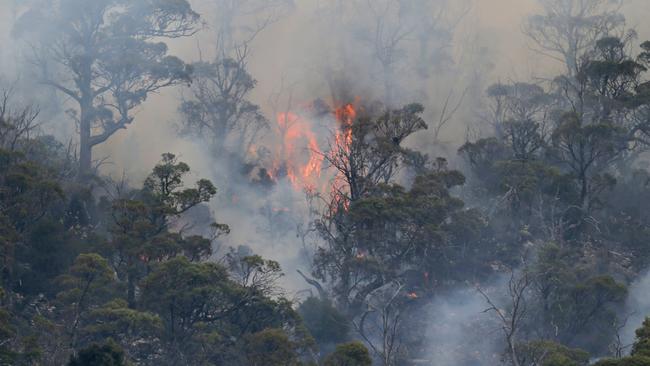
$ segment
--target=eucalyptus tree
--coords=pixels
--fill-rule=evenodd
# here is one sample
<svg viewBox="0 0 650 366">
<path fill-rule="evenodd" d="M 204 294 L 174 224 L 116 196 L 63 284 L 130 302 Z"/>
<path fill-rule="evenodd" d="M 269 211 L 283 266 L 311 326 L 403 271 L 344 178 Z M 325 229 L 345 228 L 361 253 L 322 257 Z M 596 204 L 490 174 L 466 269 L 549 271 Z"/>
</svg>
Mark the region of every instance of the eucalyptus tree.
<svg viewBox="0 0 650 366">
<path fill-rule="evenodd" d="M 187 1 L 145 0 L 132 1 L 116 0 L 62 0 L 39 6 L 34 6 L 23 14 L 15 26 L 14 33 L 31 45 L 31 61 L 41 82 L 63 94 L 72 103 L 68 114 L 77 125 L 79 136 L 79 177 L 85 177 L 92 173 L 92 148 L 105 142 L 118 131 L 126 128 L 134 122 L 134 112 L 151 94 L 169 86 L 189 82 L 191 68 L 178 58 L 169 54 L 165 39 L 184 37 L 195 33 L 199 18 Z"/>
<path fill-rule="evenodd" d="M 441 0 L 389 1 L 383 0 L 375 1 L 355 0 L 346 2 L 332 2 L 332 6 L 337 21 L 342 21 L 344 26 L 349 28 L 356 42 L 351 46 L 356 48 L 359 44 L 363 45 L 378 68 L 378 78 L 384 93 L 384 102 L 391 107 L 404 101 L 396 99 L 400 93 L 398 79 L 411 70 L 416 70 L 418 79 L 426 79 L 431 73 L 432 68 L 452 63 L 451 48 L 455 30 L 459 23 L 471 8 L 471 1 L 457 1 Z"/>
<path fill-rule="evenodd" d="M 270 25 L 278 21 L 290 11 L 294 6 L 294 0 L 207 0 L 206 2 L 213 6 L 214 14 L 214 26 L 217 38 L 217 48 L 220 53 L 229 53 L 251 42 L 264 30 Z"/>
<path fill-rule="evenodd" d="M 215 56 L 208 60 L 201 60 L 194 64 L 193 82 L 181 104 L 180 111 L 182 116 L 181 133 L 185 135 L 193 135 L 207 140 L 216 156 L 237 153 L 241 156 L 245 155 L 253 143 L 257 141 L 262 131 L 268 127 L 268 122 L 261 112 L 261 108 L 250 100 L 250 95 L 258 83 L 248 69 L 248 62 L 251 44 L 258 35 L 289 12 L 294 7 L 293 0 L 209 0 L 205 2 L 212 7 L 213 19 L 209 20 L 215 32 Z M 238 146 L 240 151 L 233 151 L 226 146 Z"/>
<path fill-rule="evenodd" d="M 566 68 L 567 75 L 573 77 L 577 75 L 580 64 L 581 58 L 595 46 L 597 41 L 604 37 L 614 35 L 620 35 L 625 25 L 625 18 L 620 12 L 622 0 L 537 0 L 543 9 L 541 13 L 530 16 L 524 24 L 524 32 L 538 52 L 564 64 Z"/>
<path fill-rule="evenodd" d="M 247 51 L 243 50 L 236 51 L 236 56 L 230 57 L 223 53 L 211 62 L 202 61 L 194 64 L 194 81 L 189 90 L 189 97 L 184 100 L 180 106 L 182 134 L 198 136 L 208 141 L 215 155 L 221 155 L 230 152 L 227 148 L 228 145 L 240 147 L 240 153 L 246 153 L 251 145 L 256 141 L 264 128 L 268 127 L 268 122 L 262 114 L 259 106 L 251 102 L 249 98 L 257 82 L 247 70 Z"/>
<path fill-rule="evenodd" d="M 133 192 L 131 197 L 115 200 L 112 204 L 111 214 L 113 221 L 111 228 L 112 240 L 109 247 L 114 251 L 113 265 L 118 275 L 127 281 L 127 298 L 130 307 L 135 307 L 137 284 L 147 273 L 151 265 L 165 261 L 178 256 L 184 256 L 193 262 L 208 258 L 212 253 L 210 240 L 196 235 L 186 236 L 171 230 L 176 219 L 192 208 L 210 200 L 216 193 L 216 188 L 209 180 L 200 179 L 193 188 L 185 187 L 183 179 L 191 170 L 187 164 L 178 161 L 173 154 L 166 153 L 159 164 L 155 166 L 152 172 L 146 179 L 142 190 Z M 217 231 L 228 232 L 227 226 L 215 223 L 213 226 Z"/>
<path fill-rule="evenodd" d="M 314 257 L 314 274 L 318 279 L 329 283 L 338 306 L 349 315 L 354 316 L 362 312 L 367 294 L 390 282 L 406 276 L 409 271 L 417 273 L 417 286 L 423 286 L 425 276 L 454 278 L 459 274 L 454 263 L 467 262 L 475 249 L 476 235 L 481 229 L 480 219 L 474 210 L 464 208 L 464 202 L 450 194 L 450 190 L 464 184 L 465 180 L 460 172 L 447 169 L 445 159 L 438 159 L 436 163 L 428 164 L 425 156 L 419 156 L 425 166 L 415 167 L 416 174 L 409 189 L 400 185 L 400 174 L 406 171 L 412 172 L 407 162 L 414 156 L 419 154 L 402 146 L 406 138 L 426 128 L 425 122 L 421 118 L 422 106 L 414 104 L 395 111 L 379 112 L 354 119 L 337 141 L 324 159 L 338 174 L 324 214 L 315 224 L 324 241 Z"/>
</svg>

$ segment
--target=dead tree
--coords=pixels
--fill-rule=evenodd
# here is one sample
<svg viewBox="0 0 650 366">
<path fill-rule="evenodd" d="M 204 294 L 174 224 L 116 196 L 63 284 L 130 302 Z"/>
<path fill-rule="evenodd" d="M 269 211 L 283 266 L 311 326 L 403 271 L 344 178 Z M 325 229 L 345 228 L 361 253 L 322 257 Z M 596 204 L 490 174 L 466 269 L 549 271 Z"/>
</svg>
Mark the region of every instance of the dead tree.
<svg viewBox="0 0 650 366">
<path fill-rule="evenodd" d="M 523 321 L 527 315 L 526 293 L 531 283 L 529 275 L 525 270 L 518 274 L 515 270 L 511 270 L 508 282 L 507 295 L 507 308 L 503 308 L 497 305 L 496 300 L 492 297 L 481 287 L 477 287 L 477 291 L 481 294 L 489 306 L 483 313 L 493 312 L 495 314 L 503 332 L 507 347 L 507 355 L 513 366 L 520 366 L 520 363 L 517 351 L 518 339 L 518 334 L 521 328 Z"/>
<path fill-rule="evenodd" d="M 38 109 L 30 106 L 17 109 L 10 108 L 13 91 L 11 88 L 5 90 L 0 93 L 0 148 L 12 152 L 17 149 L 20 142 L 30 138 L 35 131 L 40 127 L 36 121 L 39 113 Z"/>
<path fill-rule="evenodd" d="M 366 298 L 367 309 L 353 323 L 354 328 L 369 346 L 372 351 L 381 361 L 383 366 L 389 366 L 396 365 L 397 357 L 401 350 L 401 344 L 399 340 L 399 333 L 402 323 L 402 316 L 400 306 L 403 295 L 403 285 L 397 281 L 393 281 L 371 292 Z"/>
<path fill-rule="evenodd" d="M 214 7 L 214 11 L 216 15 L 214 27 L 216 32 L 217 46 L 217 53 L 222 54 L 229 55 L 242 47 L 249 45 L 260 33 L 270 25 L 278 21 L 284 16 L 293 8 L 292 0 L 210 0 Z"/>
<path fill-rule="evenodd" d="M 569 77 L 577 76 L 581 58 L 586 52 L 592 49 L 596 42 L 603 37 L 621 30 L 626 20 L 619 12 L 622 2 L 618 0 L 538 0 L 543 10 L 542 14 L 532 15 L 524 25 L 524 32 L 531 42 L 534 50 L 543 55 L 547 56 L 564 64 Z"/>
</svg>

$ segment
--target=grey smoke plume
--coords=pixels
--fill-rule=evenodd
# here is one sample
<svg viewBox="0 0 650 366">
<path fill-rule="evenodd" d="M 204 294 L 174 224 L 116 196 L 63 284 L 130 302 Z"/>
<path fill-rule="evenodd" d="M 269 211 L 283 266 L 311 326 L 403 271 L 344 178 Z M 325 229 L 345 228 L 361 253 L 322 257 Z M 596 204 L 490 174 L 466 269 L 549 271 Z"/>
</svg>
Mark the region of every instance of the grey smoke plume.
<svg viewBox="0 0 650 366">
<path fill-rule="evenodd" d="M 650 271 L 641 276 L 629 286 L 629 290 L 625 313 L 620 316 L 625 320 L 625 326 L 620 330 L 621 344 L 629 354 L 630 346 L 635 342 L 635 332 L 642 324 L 646 317 L 650 316 Z"/>
<path fill-rule="evenodd" d="M 501 330 L 492 315 L 484 311 L 489 307 L 476 289 L 471 287 L 457 289 L 442 295 L 437 296 L 433 302 L 427 306 L 428 325 L 426 337 L 429 348 L 428 355 L 429 365 L 462 366 L 483 365 L 488 366 L 500 364 L 505 347 Z M 495 292 L 506 290 L 497 286 Z"/>
<path fill-rule="evenodd" d="M 395 104 L 415 101 L 425 103 L 430 130 L 414 138 L 409 144 L 431 154 L 441 154 L 453 159 L 458 145 L 463 142 L 467 128 L 476 118 L 475 112 L 487 86 L 492 82 L 553 76 L 559 68 L 557 64 L 531 51 L 520 28 L 524 18 L 538 9 L 536 0 L 450 0 L 412 1 L 423 6 L 399 15 L 392 6 L 399 0 L 357 1 L 335 1 L 301 0 L 281 12 L 250 44 L 249 72 L 259 81 L 251 99 L 260 106 L 272 125 L 278 110 L 293 109 L 320 98 L 327 100 L 360 97 L 368 100 L 383 99 Z M 245 182 L 224 156 L 213 156 L 203 140 L 180 139 L 177 134 L 179 90 L 167 90 L 148 99 L 136 116 L 136 122 L 127 130 L 118 134 L 96 152 L 98 157 L 110 156 L 110 164 L 103 166 L 103 173 L 119 176 L 125 171 L 135 186 L 143 179 L 164 152 L 173 152 L 192 167 L 196 178 L 211 178 L 219 188 L 219 195 L 209 206 L 216 220 L 231 225 L 232 233 L 221 241 L 223 247 L 245 245 L 264 257 L 279 261 L 287 274 L 282 285 L 292 294 L 310 288 L 296 273 L 297 268 L 309 272 L 309 255 L 315 239 L 308 226 L 312 218 L 304 193 L 293 188 L 287 179 L 280 179 L 272 188 L 260 189 Z M 499 363 L 503 346 L 498 328 L 483 311 L 487 305 L 472 287 L 438 295 L 428 307 L 427 342 L 430 346 L 429 357 L 433 365 L 490 365 Z M 20 0 L 0 0 L 0 80 L 10 83 L 18 79 L 26 100 L 45 107 L 52 94 L 44 94 L 42 86 L 27 82 L 22 54 L 27 50 L 10 36 Z M 216 47 L 215 31 L 219 28 L 216 0 L 192 0 L 193 5 L 204 17 L 207 27 L 192 38 L 170 42 L 171 52 L 190 62 L 213 57 Z M 650 311 L 650 274 L 631 285 L 628 303 L 629 312 L 634 312 L 622 332 L 625 344 L 633 343 L 634 331 Z M 650 38 L 650 25 L 645 19 L 650 10 L 648 0 L 629 0 L 624 10 L 631 26 L 638 26 L 639 40 Z M 64 141 L 74 137 L 74 126 L 60 109 L 57 114 L 44 113 L 44 128 Z M 377 49 L 395 34 L 401 38 L 391 54 L 378 54 Z M 377 18 L 389 17 L 387 33 L 373 39 Z M 440 23 L 432 24 L 425 15 L 441 9 Z M 449 102 L 448 112 L 458 105 L 454 115 L 442 115 L 447 98 Z M 328 138 L 327 128 L 318 130 L 323 140 Z M 374 4 L 372 12 L 360 6 L 368 3 Z M 386 81 L 391 85 L 390 97 L 386 95 Z M 444 121 L 443 125 L 436 134 L 436 127 Z"/>
</svg>

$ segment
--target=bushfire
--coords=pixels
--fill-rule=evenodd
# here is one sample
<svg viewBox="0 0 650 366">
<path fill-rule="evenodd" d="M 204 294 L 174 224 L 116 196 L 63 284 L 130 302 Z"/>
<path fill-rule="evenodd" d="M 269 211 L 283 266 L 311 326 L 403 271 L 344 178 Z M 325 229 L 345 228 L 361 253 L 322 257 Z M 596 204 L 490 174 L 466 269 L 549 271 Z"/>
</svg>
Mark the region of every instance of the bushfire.
<svg viewBox="0 0 650 366">
<path fill-rule="evenodd" d="M 280 141 L 280 145 L 275 153 L 270 167 L 266 168 L 271 178 L 276 181 L 284 177 L 289 180 L 294 190 L 299 191 L 307 190 L 330 194 L 335 191 L 340 193 L 343 186 L 341 173 L 328 168 L 325 163 L 327 154 L 337 154 L 349 152 L 352 141 L 352 126 L 357 116 L 357 109 L 354 104 L 350 103 L 333 109 L 324 117 L 316 117 L 308 110 L 301 112 L 282 112 L 277 114 L 276 120 L 278 137 Z M 333 130 L 333 144 L 329 141 Z"/>
<path fill-rule="evenodd" d="M 285 173 L 295 189 L 311 188 L 315 187 L 321 176 L 324 157 L 315 134 L 310 125 L 309 121 L 294 113 L 290 112 L 279 113 L 277 117 L 277 124 L 282 140 L 281 148 L 274 160 L 271 174 L 275 178 Z"/>
</svg>

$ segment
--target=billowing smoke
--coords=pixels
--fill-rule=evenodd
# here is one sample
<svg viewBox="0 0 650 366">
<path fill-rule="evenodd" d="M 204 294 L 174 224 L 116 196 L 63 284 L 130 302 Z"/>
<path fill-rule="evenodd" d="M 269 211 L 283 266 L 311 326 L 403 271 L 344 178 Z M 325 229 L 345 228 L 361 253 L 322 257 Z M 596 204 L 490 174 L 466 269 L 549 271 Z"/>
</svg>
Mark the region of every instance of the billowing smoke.
<svg viewBox="0 0 650 366">
<path fill-rule="evenodd" d="M 624 314 L 621 315 L 621 328 L 620 330 L 621 344 L 628 353 L 631 346 L 635 341 L 636 336 L 635 331 L 641 326 L 643 322 L 650 314 L 650 273 L 646 273 L 635 280 L 629 287 L 629 293 Z"/>
<path fill-rule="evenodd" d="M 481 295 L 472 287 L 458 289 L 439 295 L 427 307 L 427 314 L 430 323 L 427 328 L 426 338 L 430 348 L 427 354 L 428 364 L 437 365 L 456 365 L 460 366 L 483 365 L 500 365 L 505 348 L 502 331 L 498 323 L 490 312 L 486 311 L 489 306 Z M 494 289 L 495 294 L 504 290 L 500 285 Z"/>
<path fill-rule="evenodd" d="M 246 61 L 248 71 L 257 82 L 248 99 L 259 108 L 267 123 L 253 149 L 239 155 L 239 162 L 252 166 L 243 172 L 241 165 L 233 164 L 230 153 L 216 154 L 206 138 L 179 136 L 182 117 L 178 107 L 190 89 L 168 89 L 148 98 L 136 115 L 134 124 L 94 151 L 97 158 L 110 157 L 101 168 L 103 173 L 118 177 L 125 174 L 136 187 L 164 152 L 171 152 L 190 165 L 196 178 L 210 178 L 220 191 L 209 207 L 214 220 L 231 226 L 231 234 L 219 239 L 220 250 L 215 255 L 217 260 L 231 248 L 245 246 L 264 257 L 279 261 L 287 275 L 281 284 L 289 295 L 301 295 L 311 287 L 295 271 L 310 272 L 310 259 L 319 237 L 311 225 L 322 205 L 318 194 L 325 195 L 336 174 L 327 170 L 321 156 L 337 138 L 338 122 L 335 111 L 349 103 L 379 101 L 394 108 L 410 102 L 424 103 L 429 130 L 406 143 L 433 156 L 444 156 L 454 164 L 457 149 L 479 122 L 485 88 L 493 82 L 551 78 L 562 67 L 532 51 L 521 29 L 524 18 L 539 9 L 535 0 L 450 0 L 412 1 L 407 8 L 398 0 L 355 1 L 268 1 L 268 6 L 254 11 L 232 7 L 226 15 L 220 13 L 221 1 L 195 0 L 191 4 L 203 17 L 205 25 L 196 36 L 170 41 L 170 52 L 189 62 L 211 60 L 242 45 L 249 50 Z M 426 307 L 427 363 L 437 365 L 497 365 L 502 359 L 504 346 L 499 327 L 485 311 L 487 303 L 471 286 L 439 294 Z M 73 139 L 75 128 L 62 108 L 58 110 L 48 104 L 54 98 L 41 85 L 29 82 L 24 58 L 29 49 L 11 37 L 13 22 L 22 9 L 19 0 L 0 1 L 0 81 L 4 84 L 14 83 L 28 101 L 49 109 L 42 128 L 64 141 Z M 624 344 L 632 344 L 635 330 L 650 311 L 650 275 L 643 276 L 630 287 L 627 325 L 621 331 Z M 650 35 L 644 17 L 650 10 L 647 0 L 634 0 L 622 9 L 632 25 L 638 26 L 641 40 Z M 293 147 L 287 146 L 285 124 L 293 118 L 304 126 Z M 299 177 L 320 153 L 321 161 L 309 177 Z M 317 145 L 309 144 L 313 134 Z"/>
</svg>

